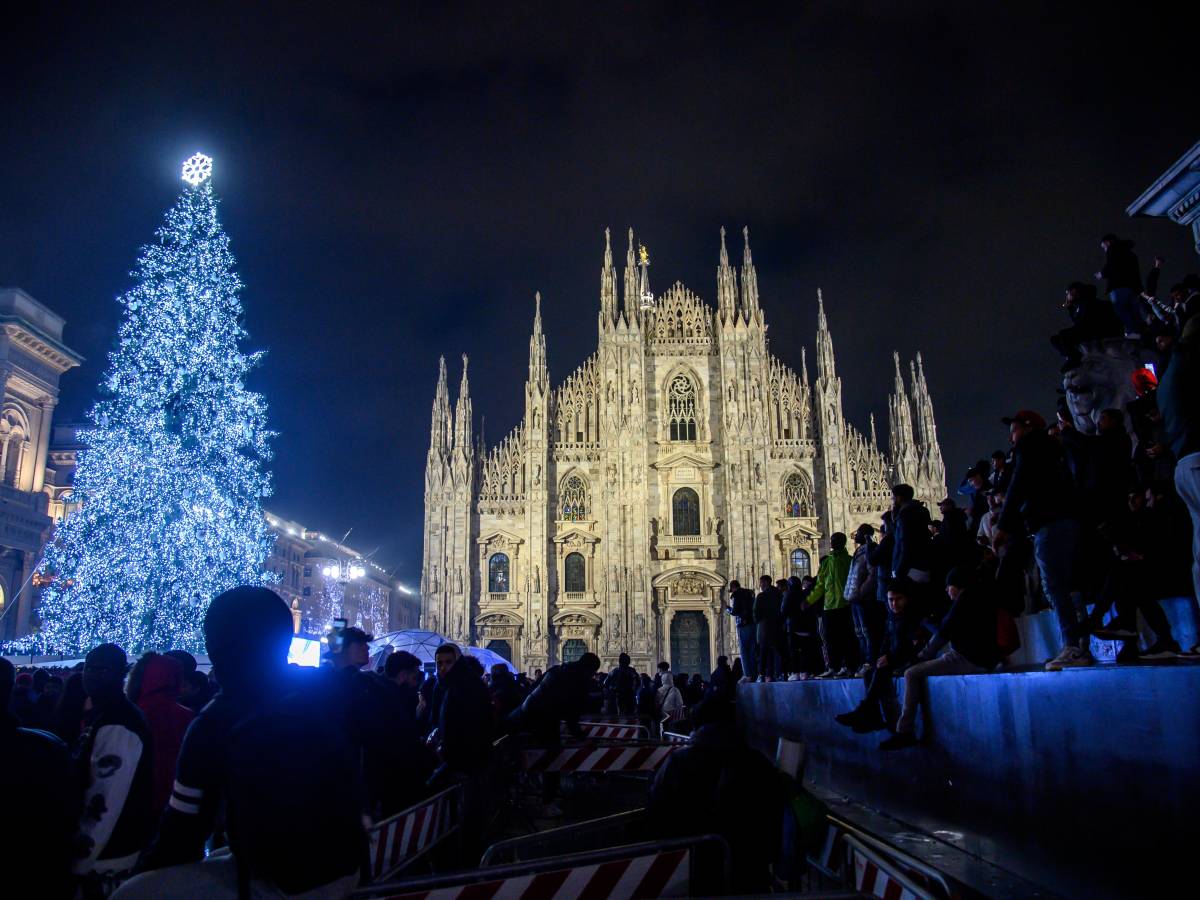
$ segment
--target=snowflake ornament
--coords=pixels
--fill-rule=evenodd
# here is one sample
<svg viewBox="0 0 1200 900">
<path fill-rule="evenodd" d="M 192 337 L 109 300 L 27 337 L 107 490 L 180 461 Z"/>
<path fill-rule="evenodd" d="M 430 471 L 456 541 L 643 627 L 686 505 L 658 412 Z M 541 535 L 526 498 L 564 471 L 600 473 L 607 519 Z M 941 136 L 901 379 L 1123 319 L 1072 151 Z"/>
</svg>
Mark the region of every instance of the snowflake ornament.
<svg viewBox="0 0 1200 900">
<path fill-rule="evenodd" d="M 185 161 L 182 168 L 182 179 L 194 188 L 212 176 L 212 158 L 203 154 L 197 153 Z"/>
</svg>

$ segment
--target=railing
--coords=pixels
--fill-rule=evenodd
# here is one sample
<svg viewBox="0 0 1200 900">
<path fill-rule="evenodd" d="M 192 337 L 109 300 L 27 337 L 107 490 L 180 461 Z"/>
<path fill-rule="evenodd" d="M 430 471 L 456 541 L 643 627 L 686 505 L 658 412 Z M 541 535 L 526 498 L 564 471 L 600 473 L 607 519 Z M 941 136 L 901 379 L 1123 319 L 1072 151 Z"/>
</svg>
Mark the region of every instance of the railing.
<svg viewBox="0 0 1200 900">
<path fill-rule="evenodd" d="M 604 896 L 615 900 L 724 894 L 729 881 L 729 847 L 723 839 L 713 834 L 678 839 L 641 843 L 453 874 L 371 886 L 350 895 L 357 900 L 413 900 L 417 898 L 474 896 L 535 897 L 559 896 L 558 890 L 569 884 L 570 896 Z"/>
<path fill-rule="evenodd" d="M 490 846 L 484 853 L 479 865 L 484 868 L 546 858 L 570 852 L 581 846 L 614 845 L 622 838 L 628 839 L 630 829 L 643 823 L 646 819 L 646 809 L 641 808 L 629 811 L 500 841 Z"/>
<path fill-rule="evenodd" d="M 376 881 L 395 876 L 458 830 L 461 824 L 462 806 L 462 785 L 455 785 L 410 808 L 372 825 L 368 830 L 370 857 L 369 863 L 371 880 Z"/>
</svg>

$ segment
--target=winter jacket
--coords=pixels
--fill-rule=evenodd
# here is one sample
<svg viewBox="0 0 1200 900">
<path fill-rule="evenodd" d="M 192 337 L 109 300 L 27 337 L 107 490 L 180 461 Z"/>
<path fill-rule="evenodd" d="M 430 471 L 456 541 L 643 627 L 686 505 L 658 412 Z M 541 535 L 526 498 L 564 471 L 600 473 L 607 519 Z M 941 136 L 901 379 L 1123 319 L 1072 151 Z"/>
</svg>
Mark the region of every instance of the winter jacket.
<svg viewBox="0 0 1200 900">
<path fill-rule="evenodd" d="M 1076 499 L 1071 477 L 1063 451 L 1059 444 L 1043 430 L 1035 429 L 1025 434 L 1015 446 L 1013 473 L 1000 517 L 1000 529 L 1011 534 L 1021 534 L 1022 523 L 1031 535 L 1048 524 L 1073 517 L 1076 510 Z"/>
<path fill-rule="evenodd" d="M 556 740 L 560 730 L 560 723 L 565 722 L 573 737 L 582 737 L 583 733 L 578 723 L 580 715 L 587 709 L 591 678 L 579 663 L 573 662 L 551 667 L 517 710 L 510 717 L 510 721 L 518 731 L 530 732 L 549 741 Z"/>
<path fill-rule="evenodd" d="M 1061 436 L 1062 445 L 1073 474 L 1081 506 L 1095 523 L 1099 524 L 1126 509 L 1126 500 L 1132 477 L 1132 443 L 1124 427 L 1093 435 L 1082 434 L 1074 429 L 1065 429 Z"/>
<path fill-rule="evenodd" d="M 684 708 L 684 701 L 680 690 L 671 683 L 665 683 L 658 691 L 657 700 L 658 714 L 665 716 L 677 710 Z"/>
<path fill-rule="evenodd" d="M 997 625 L 995 604 L 986 592 L 978 588 L 965 588 L 951 606 L 926 648 L 921 654 L 922 659 L 933 659 L 948 641 L 955 651 L 974 664 L 986 670 L 994 668 L 1001 660 L 997 642 Z"/>
<path fill-rule="evenodd" d="M 437 720 L 439 733 L 441 757 L 449 768 L 456 773 L 473 775 L 483 771 L 489 761 L 494 733 L 491 697 L 475 667 L 465 663 L 466 657 L 460 657 L 445 676 L 445 688 Z"/>
<path fill-rule="evenodd" d="M 753 620 L 756 625 L 764 623 L 772 627 L 778 624 L 780 617 L 783 598 L 781 593 L 773 584 L 756 595 L 753 606 Z"/>
<path fill-rule="evenodd" d="M 1138 260 L 1133 251 L 1133 242 L 1122 240 L 1116 240 L 1111 242 L 1106 253 L 1106 261 L 1100 273 L 1106 280 L 1106 291 L 1110 293 L 1120 289 L 1128 289 L 1140 294 L 1143 288 Z"/>
<path fill-rule="evenodd" d="M 887 656 L 889 666 L 893 669 L 903 669 L 915 660 L 917 652 L 915 645 L 919 630 L 920 618 L 911 602 L 902 615 L 898 615 L 889 609 L 884 639 L 881 648 L 881 655 Z"/>
<path fill-rule="evenodd" d="M 185 733 L 195 714 L 178 702 L 183 674 L 181 665 L 171 657 L 157 656 L 148 660 L 143 671 L 140 692 L 135 702 L 144 715 L 152 738 L 153 757 L 153 781 L 152 808 L 156 818 L 165 809 L 171 794 L 179 754 Z"/>
<path fill-rule="evenodd" d="M 823 557 L 820 562 L 815 586 L 809 597 L 809 602 L 814 604 L 823 600 L 826 612 L 847 606 L 844 591 L 851 564 L 851 557 L 844 547 Z"/>
<path fill-rule="evenodd" d="M 754 623 L 753 609 L 754 603 L 754 594 L 749 588 L 739 588 L 732 593 L 730 605 L 738 626 L 748 626 Z"/>
<path fill-rule="evenodd" d="M 808 594 L 803 587 L 801 579 L 793 575 L 788 582 L 788 588 L 784 595 L 781 607 L 781 613 L 785 620 L 794 623 L 798 621 L 805 611 Z"/>
<path fill-rule="evenodd" d="M 892 573 L 894 577 L 914 577 L 915 573 L 924 573 L 926 581 L 931 572 L 933 564 L 932 537 L 930 530 L 931 519 L 927 508 L 920 502 L 913 500 L 902 507 L 895 515 L 895 522 Z"/>
<path fill-rule="evenodd" d="M 844 598 L 851 603 L 862 603 L 876 600 L 875 574 L 870 562 L 870 550 L 874 545 L 874 541 L 869 540 L 857 547 L 853 555 L 844 590 Z"/>
<path fill-rule="evenodd" d="M 868 554 L 869 561 L 875 570 L 876 595 L 879 602 L 886 604 L 887 600 L 887 588 L 891 578 L 891 570 L 894 551 L 894 536 L 889 532 L 876 544 L 871 545 Z"/>
<path fill-rule="evenodd" d="M 1156 393 L 1169 445 L 1178 460 L 1200 451 L 1200 317 L 1193 317 L 1184 330 L 1183 335 L 1173 351 Z"/>
<path fill-rule="evenodd" d="M 119 872 L 132 869 L 140 853 L 154 833 L 155 816 L 151 806 L 153 783 L 153 750 L 146 721 L 140 710 L 122 695 L 110 704 L 92 711 L 81 736 L 77 759 L 84 788 L 83 810 L 80 825 L 80 842 L 74 866 L 76 874 Z"/>
</svg>

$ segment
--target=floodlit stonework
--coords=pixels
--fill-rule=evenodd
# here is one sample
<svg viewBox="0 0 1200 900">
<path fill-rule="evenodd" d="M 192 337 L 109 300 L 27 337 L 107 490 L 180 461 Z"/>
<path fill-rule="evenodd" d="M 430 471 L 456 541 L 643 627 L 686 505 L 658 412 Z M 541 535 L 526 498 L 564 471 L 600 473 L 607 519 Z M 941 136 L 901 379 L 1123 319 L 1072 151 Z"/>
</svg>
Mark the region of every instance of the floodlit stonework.
<svg viewBox="0 0 1200 900">
<path fill-rule="evenodd" d="M 889 399 L 889 452 L 879 449 L 872 417 L 869 437 L 847 424 L 842 413 L 842 388 L 820 290 L 817 294 L 816 379 L 811 384 L 803 350 L 799 374 L 771 354 L 747 235 L 741 269 L 730 266 L 722 229 L 715 311 L 679 282 L 656 299 L 649 292 L 648 258 L 636 256 L 631 228 L 621 298 L 607 233 L 601 280 L 598 350 L 557 387 L 551 387 L 538 297 L 535 309 L 522 421 L 494 447 L 484 448 L 475 436 L 465 356 L 457 403 L 451 406 L 445 359 L 438 374 L 426 474 L 424 552 L 421 589 L 423 626 L 465 643 L 492 647 L 530 671 L 593 651 L 610 665 L 623 650 L 643 672 L 667 658 L 675 671 L 708 673 L 719 653 L 736 653 L 736 635 L 723 611 L 724 589 L 731 578 L 753 587 L 760 573 L 780 577 L 814 571 L 829 534 L 877 521 L 890 502 L 890 484 L 907 481 L 930 506 L 946 494 L 945 472 L 920 354 L 911 366 L 908 391 L 895 355 L 895 391 Z"/>
</svg>

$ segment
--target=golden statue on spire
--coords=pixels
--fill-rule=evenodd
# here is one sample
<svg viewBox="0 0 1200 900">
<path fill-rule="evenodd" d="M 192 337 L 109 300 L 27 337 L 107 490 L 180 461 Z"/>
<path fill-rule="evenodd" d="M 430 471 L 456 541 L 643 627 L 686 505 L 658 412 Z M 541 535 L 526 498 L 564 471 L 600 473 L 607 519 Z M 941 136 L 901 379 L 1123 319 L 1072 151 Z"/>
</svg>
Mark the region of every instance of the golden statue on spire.
<svg viewBox="0 0 1200 900">
<path fill-rule="evenodd" d="M 639 256 L 641 265 L 649 265 L 650 261 L 648 250 L 644 245 L 639 245 Z"/>
</svg>

